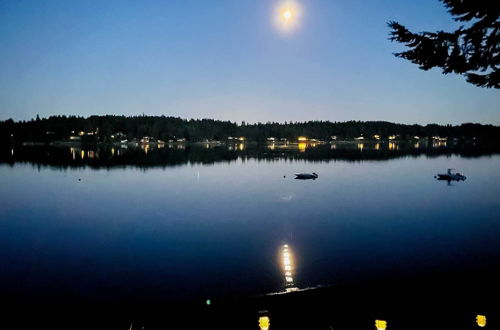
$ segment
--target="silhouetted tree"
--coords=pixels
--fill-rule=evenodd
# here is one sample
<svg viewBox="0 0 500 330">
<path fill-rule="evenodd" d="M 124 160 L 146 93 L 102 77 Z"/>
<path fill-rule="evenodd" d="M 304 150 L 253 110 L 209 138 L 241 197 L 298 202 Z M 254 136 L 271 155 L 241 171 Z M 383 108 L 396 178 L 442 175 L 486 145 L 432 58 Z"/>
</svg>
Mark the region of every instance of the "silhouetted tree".
<svg viewBox="0 0 500 330">
<path fill-rule="evenodd" d="M 233 122 L 208 119 L 194 119 L 188 120 L 174 117 L 158 116 L 91 116 L 87 118 L 72 116 L 56 116 L 16 122 L 11 119 L 4 121 L 0 121 L 0 144 L 21 143 L 28 141 L 42 142 L 49 143 L 54 141 L 65 140 L 81 131 L 86 132 L 97 132 L 97 134 L 84 134 L 82 138 L 87 143 L 102 142 L 106 143 L 112 140 L 111 135 L 119 132 L 124 134 L 129 139 L 139 139 L 145 136 L 150 136 L 156 139 L 167 140 L 174 138 L 186 138 L 189 142 L 203 141 L 207 139 L 226 140 L 229 136 L 236 137 L 245 136 L 248 141 L 265 142 L 267 137 L 282 138 L 296 140 L 299 135 L 327 141 L 334 135 L 339 139 L 350 139 L 362 135 L 367 139 L 372 139 L 375 134 L 380 135 L 383 139 L 395 134 L 401 138 L 426 137 L 438 136 L 452 138 L 473 138 L 492 141 L 499 141 L 500 135 L 500 127 L 491 125 L 465 124 L 458 126 L 429 124 L 425 126 L 417 125 L 408 125 L 379 121 L 356 121 L 338 122 L 320 121 L 277 123 L 273 122 L 252 124 L 247 123 L 243 126 Z"/>
<path fill-rule="evenodd" d="M 441 0 L 456 21 L 470 23 L 469 27 L 460 26 L 456 31 L 450 32 L 445 31 L 413 33 L 404 26 L 394 21 L 388 23 L 391 30 L 389 39 L 406 45 L 409 50 L 394 54 L 398 57 L 403 58 L 419 65 L 420 69 L 427 70 L 436 67 L 441 68 L 444 74 L 454 73 L 466 76 L 468 82 L 478 86 L 492 88 L 500 88 L 500 72 L 499 68 L 500 58 L 500 1 L 490 0 Z"/>
</svg>

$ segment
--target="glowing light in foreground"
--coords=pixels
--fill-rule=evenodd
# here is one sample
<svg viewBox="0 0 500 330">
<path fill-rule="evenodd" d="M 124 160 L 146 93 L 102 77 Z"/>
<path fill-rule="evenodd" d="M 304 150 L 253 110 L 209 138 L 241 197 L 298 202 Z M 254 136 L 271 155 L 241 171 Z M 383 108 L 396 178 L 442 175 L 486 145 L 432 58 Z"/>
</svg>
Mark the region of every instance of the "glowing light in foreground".
<svg viewBox="0 0 500 330">
<path fill-rule="evenodd" d="M 299 25 L 299 19 L 301 15 L 302 11 L 298 1 L 294 0 L 284 0 L 278 4 L 275 10 L 274 21 L 275 26 L 280 32 L 285 33 L 291 32 L 296 29 Z"/>
<path fill-rule="evenodd" d="M 376 320 L 375 322 L 375 326 L 377 330 L 385 330 L 387 327 L 387 322 L 384 320 Z"/>
<path fill-rule="evenodd" d="M 486 316 L 482 315 L 477 315 L 476 318 L 477 325 L 480 327 L 485 327 L 486 325 Z"/>
<path fill-rule="evenodd" d="M 270 326 L 270 321 L 269 317 L 265 316 L 261 316 L 260 318 L 259 316 L 259 326 L 261 330 L 268 330 Z"/>
</svg>

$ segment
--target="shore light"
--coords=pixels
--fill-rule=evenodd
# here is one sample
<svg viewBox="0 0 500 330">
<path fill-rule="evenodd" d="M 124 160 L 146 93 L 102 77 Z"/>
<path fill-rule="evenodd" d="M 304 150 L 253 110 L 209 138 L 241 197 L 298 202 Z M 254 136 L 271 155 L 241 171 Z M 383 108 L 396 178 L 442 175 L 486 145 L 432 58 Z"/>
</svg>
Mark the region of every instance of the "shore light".
<svg viewBox="0 0 500 330">
<path fill-rule="evenodd" d="M 261 330 L 268 330 L 270 326 L 270 320 L 268 316 L 263 316 L 259 317 L 259 326 Z"/>
<path fill-rule="evenodd" d="M 375 326 L 377 330 L 385 330 L 387 327 L 387 322 L 384 320 L 376 320 L 375 322 Z"/>
<path fill-rule="evenodd" d="M 479 327 L 485 327 L 486 325 L 486 316 L 484 315 L 477 315 L 476 318 L 476 322 Z"/>
</svg>

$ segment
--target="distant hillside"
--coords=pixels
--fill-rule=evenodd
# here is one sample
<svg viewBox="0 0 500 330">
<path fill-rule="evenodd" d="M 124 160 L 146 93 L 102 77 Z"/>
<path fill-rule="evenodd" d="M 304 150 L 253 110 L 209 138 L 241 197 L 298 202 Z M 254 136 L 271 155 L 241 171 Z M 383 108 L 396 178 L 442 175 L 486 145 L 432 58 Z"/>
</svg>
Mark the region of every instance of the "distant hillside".
<svg viewBox="0 0 500 330">
<path fill-rule="evenodd" d="M 419 125 L 409 125 L 380 121 L 357 121 L 337 122 L 321 121 L 277 123 L 238 124 L 233 122 L 208 119 L 199 120 L 160 116 L 136 116 L 130 117 L 105 115 L 107 116 L 92 116 L 87 118 L 72 116 L 54 116 L 47 118 L 16 122 L 12 120 L 0 121 L 0 140 L 3 144 L 8 143 L 21 143 L 26 141 L 45 142 L 68 140 L 79 135 L 89 142 L 111 142 L 116 138 L 137 139 L 147 136 L 166 141 L 173 139 L 185 139 L 192 142 L 207 140 L 224 140 L 230 137 L 245 137 L 247 141 L 263 142 L 269 137 L 290 139 L 294 140 L 301 136 L 322 140 L 330 140 L 334 135 L 338 140 L 351 139 L 362 136 L 369 140 L 375 135 L 379 135 L 382 140 L 394 135 L 399 139 L 409 139 L 415 136 L 424 137 L 440 136 L 449 138 L 472 139 L 487 141 L 498 141 L 500 136 L 500 126 L 467 123 L 457 126 L 431 124 L 423 126 Z"/>
</svg>

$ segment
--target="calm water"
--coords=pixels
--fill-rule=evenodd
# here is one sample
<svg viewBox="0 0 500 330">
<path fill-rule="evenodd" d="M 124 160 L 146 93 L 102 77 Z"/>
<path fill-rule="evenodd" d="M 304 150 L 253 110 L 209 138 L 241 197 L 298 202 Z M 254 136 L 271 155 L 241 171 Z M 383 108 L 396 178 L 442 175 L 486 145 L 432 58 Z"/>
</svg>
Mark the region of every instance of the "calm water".
<svg viewBox="0 0 500 330">
<path fill-rule="evenodd" d="M 468 157 L 455 153 L 394 154 L 395 158 L 373 157 L 322 157 L 295 152 L 270 154 L 266 150 L 243 154 L 201 150 L 163 158 L 151 150 L 137 166 L 108 159 L 104 164 L 83 162 L 80 150 L 65 151 L 42 151 L 36 160 L 13 159 L 0 165 L 0 288 L 5 295 L 25 299 L 63 299 L 163 301 L 216 299 L 220 297 L 257 295 L 281 290 L 283 282 L 279 261 L 279 249 L 282 244 L 289 244 L 296 256 L 296 285 L 303 288 L 331 284 L 359 283 L 379 278 L 403 278 L 441 273 L 458 274 L 476 269 L 488 269 L 500 265 L 500 155 Z M 466 182 L 450 183 L 435 180 L 433 175 L 454 167 L 467 176 Z M 317 172 L 318 180 L 301 181 L 292 179 L 295 172 Z M 478 285 L 464 278 L 463 285 Z"/>
</svg>

